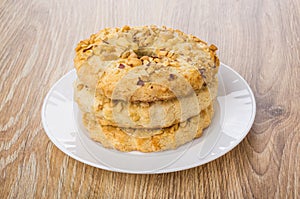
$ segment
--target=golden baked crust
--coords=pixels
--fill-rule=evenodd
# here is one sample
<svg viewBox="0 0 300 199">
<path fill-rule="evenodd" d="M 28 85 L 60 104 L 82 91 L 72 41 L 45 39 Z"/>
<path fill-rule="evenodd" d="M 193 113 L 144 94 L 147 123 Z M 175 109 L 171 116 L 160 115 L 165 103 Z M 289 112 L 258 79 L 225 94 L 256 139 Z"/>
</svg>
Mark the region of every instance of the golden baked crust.
<svg viewBox="0 0 300 199">
<path fill-rule="evenodd" d="M 196 116 L 191 118 L 184 122 L 176 124 L 170 127 L 161 129 L 154 130 L 136 129 L 129 129 L 121 128 L 110 126 L 105 126 L 99 125 L 98 121 L 96 121 L 93 114 L 89 113 L 83 113 L 83 122 L 84 126 L 88 129 L 91 138 L 96 141 L 101 143 L 104 147 L 116 149 L 122 151 L 133 151 L 135 150 L 143 152 L 152 152 L 165 150 L 169 149 L 173 149 L 190 141 L 201 136 L 204 129 L 211 123 L 211 119 L 213 115 L 213 108 L 211 104 L 207 109 L 203 110 L 200 114 Z"/>
<path fill-rule="evenodd" d="M 210 90 L 208 86 L 204 86 L 196 95 L 191 95 L 183 97 L 179 99 L 174 98 L 170 100 L 164 101 L 144 102 L 136 103 L 119 100 L 112 101 L 112 100 L 98 93 L 95 95 L 94 90 L 92 90 L 78 81 L 74 84 L 74 98 L 82 112 L 89 112 L 93 113 L 101 125 L 107 125 L 131 128 L 159 128 L 168 127 L 174 124 L 185 121 L 194 116 L 199 114 L 201 110 L 206 109 L 212 102 L 212 101 L 216 96 L 217 82 L 213 81 L 213 85 Z"/>
<path fill-rule="evenodd" d="M 188 95 L 194 90 L 199 91 L 204 83 L 209 83 L 217 72 L 219 64 L 219 60 L 215 53 L 217 49 L 214 45 L 209 46 L 204 42 L 194 36 L 185 34 L 180 31 L 164 27 L 159 28 L 155 26 L 133 27 L 126 26 L 120 29 L 118 28 L 107 28 L 93 35 L 88 39 L 81 41 L 76 48 L 76 56 L 74 61 L 78 76 L 81 81 L 90 88 L 96 90 L 111 99 L 131 101 L 143 101 L 148 102 L 158 100 L 165 100 Z"/>
</svg>

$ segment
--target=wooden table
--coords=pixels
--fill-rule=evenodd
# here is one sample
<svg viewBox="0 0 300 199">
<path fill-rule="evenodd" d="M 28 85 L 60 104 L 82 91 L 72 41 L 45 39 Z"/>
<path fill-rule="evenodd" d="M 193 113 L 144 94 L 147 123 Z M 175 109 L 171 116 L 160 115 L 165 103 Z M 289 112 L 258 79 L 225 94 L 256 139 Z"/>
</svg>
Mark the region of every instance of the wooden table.
<svg viewBox="0 0 300 199">
<path fill-rule="evenodd" d="M 137 1 L 129 0 L 115 1 L 111 0 L 101 1 L 48 1 L 34 0 L 13 1 L 4 0 L 0 2 L 0 177 L 0 196 L 4 198 L 74 198 L 232 198 L 300 198 L 300 91 L 300 1 L 292 0 L 252 0 L 238 0 L 176 1 L 144 0 Z M 66 155 L 53 145 L 42 128 L 40 112 L 43 100 L 50 87 L 62 76 L 73 68 L 74 49 L 78 41 L 105 27 L 122 26 L 126 24 L 133 25 L 156 24 L 172 27 L 197 36 L 218 46 L 220 59 L 237 71 L 245 78 L 253 90 L 257 101 L 257 115 L 253 126 L 247 137 L 233 150 L 217 160 L 189 170 L 159 175 L 138 175 L 117 173 L 91 167 L 75 160 Z"/>
</svg>

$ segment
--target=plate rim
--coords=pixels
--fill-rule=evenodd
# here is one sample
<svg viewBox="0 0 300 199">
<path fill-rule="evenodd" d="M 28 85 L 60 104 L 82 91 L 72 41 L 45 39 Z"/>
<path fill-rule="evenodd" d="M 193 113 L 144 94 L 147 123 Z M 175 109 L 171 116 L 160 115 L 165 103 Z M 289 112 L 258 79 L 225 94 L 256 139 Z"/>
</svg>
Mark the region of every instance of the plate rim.
<svg viewBox="0 0 300 199">
<path fill-rule="evenodd" d="M 224 67 L 229 70 L 241 79 L 242 82 L 250 93 L 250 97 L 252 101 L 252 106 L 253 106 L 250 119 L 247 126 L 243 132 L 243 136 L 234 144 L 226 150 L 221 152 L 217 155 L 212 157 L 207 157 L 205 163 L 199 163 L 199 162 L 180 167 L 157 170 L 152 172 L 146 171 L 134 171 L 126 170 L 115 168 L 111 168 L 104 165 L 100 163 L 94 163 L 77 156 L 76 154 L 72 153 L 63 146 L 61 144 L 51 132 L 47 124 L 45 116 L 45 112 L 48 99 L 49 99 L 50 95 L 54 89 L 60 82 L 64 80 L 65 77 L 69 75 L 75 71 L 75 69 L 70 70 L 54 83 L 49 90 L 43 101 L 42 109 L 41 114 L 42 120 L 42 124 L 46 134 L 53 144 L 61 151 L 74 159 L 83 163 L 91 166 L 109 171 L 117 172 L 121 173 L 138 174 L 153 174 L 168 173 L 185 170 L 197 167 L 198 166 L 204 165 L 214 160 L 219 158 L 229 152 L 242 142 L 248 134 L 254 122 L 256 114 L 256 102 L 254 94 L 251 88 L 245 79 L 237 72 L 233 69 L 227 65 L 221 62 L 220 66 Z"/>
</svg>

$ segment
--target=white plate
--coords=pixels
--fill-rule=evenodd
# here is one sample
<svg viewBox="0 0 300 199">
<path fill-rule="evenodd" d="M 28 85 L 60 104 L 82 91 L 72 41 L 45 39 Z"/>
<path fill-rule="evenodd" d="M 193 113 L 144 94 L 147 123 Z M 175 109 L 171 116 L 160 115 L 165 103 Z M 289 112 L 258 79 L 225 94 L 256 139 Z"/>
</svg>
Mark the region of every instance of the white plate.
<svg viewBox="0 0 300 199">
<path fill-rule="evenodd" d="M 77 160 L 92 166 L 112 171 L 128 173 L 164 173 L 188 169 L 194 167 L 207 163 L 227 153 L 243 140 L 252 126 L 255 117 L 256 107 L 254 96 L 250 88 L 244 79 L 236 72 L 226 65 L 221 64 L 218 75 L 219 81 L 219 87 L 217 99 L 214 105 L 215 115 L 209 128 L 205 130 L 203 136 L 176 149 L 160 152 L 151 153 L 131 152 L 121 152 L 114 150 L 105 148 L 90 139 L 81 122 L 81 116 L 77 106 L 73 101 L 73 83 L 76 78 L 76 71 L 72 70 L 55 83 L 45 98 L 42 110 L 42 120 L 45 131 L 52 142 L 62 151 Z"/>
</svg>

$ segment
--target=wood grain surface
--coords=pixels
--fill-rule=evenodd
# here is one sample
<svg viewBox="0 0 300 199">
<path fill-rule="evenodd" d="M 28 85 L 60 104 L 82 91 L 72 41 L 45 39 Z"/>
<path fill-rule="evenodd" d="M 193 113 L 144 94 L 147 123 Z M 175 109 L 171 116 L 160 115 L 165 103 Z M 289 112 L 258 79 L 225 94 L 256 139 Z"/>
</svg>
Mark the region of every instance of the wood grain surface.
<svg viewBox="0 0 300 199">
<path fill-rule="evenodd" d="M 300 198 L 300 52 L 300 0 L 206 0 L 202 1 L 132 0 L 72 1 L 44 0 L 0 0 L 0 198 Z M 106 27 L 119 27 L 125 25 L 146 25 L 151 24 L 164 25 L 190 33 L 218 46 L 220 59 L 237 71 L 247 80 L 255 95 L 257 102 L 257 115 L 253 126 L 247 137 L 235 148 L 224 156 L 208 164 L 184 171 L 157 175 L 138 175 L 117 173 L 95 168 L 74 160 L 55 147 L 44 132 L 41 122 L 41 109 L 43 100 L 52 85 L 73 67 L 74 48 L 79 41 L 88 37 L 92 33 Z"/>
</svg>

